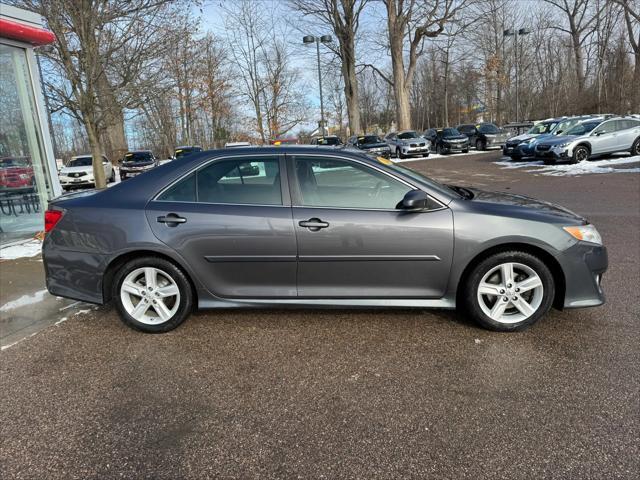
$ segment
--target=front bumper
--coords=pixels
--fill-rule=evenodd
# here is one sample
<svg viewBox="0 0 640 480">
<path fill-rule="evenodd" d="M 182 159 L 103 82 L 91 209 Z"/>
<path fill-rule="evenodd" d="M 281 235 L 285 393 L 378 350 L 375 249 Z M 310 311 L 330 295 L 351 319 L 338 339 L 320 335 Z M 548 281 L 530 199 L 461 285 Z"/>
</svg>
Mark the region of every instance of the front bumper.
<svg viewBox="0 0 640 480">
<path fill-rule="evenodd" d="M 552 147 L 548 150 L 542 151 L 536 148 L 535 152 L 535 158 L 547 161 L 566 161 L 571 158 L 572 152 L 568 148 L 564 147 Z"/>
<path fill-rule="evenodd" d="M 430 149 L 428 145 L 426 145 L 421 147 L 401 146 L 400 148 L 403 155 L 422 155 L 426 154 L 427 156 L 430 152 Z"/>
<path fill-rule="evenodd" d="M 147 168 L 133 169 L 128 169 L 120 167 L 120 179 L 123 180 L 139 175 L 151 170 L 153 168 L 151 167 Z"/>
<path fill-rule="evenodd" d="M 450 153 L 464 152 L 469 151 L 470 146 L 468 142 L 464 143 L 441 143 L 441 149 L 443 152 Z"/>
<path fill-rule="evenodd" d="M 503 146 L 503 153 L 505 156 L 509 156 L 513 158 L 518 158 L 531 157 L 535 156 L 535 148 L 528 144 L 509 145 L 508 143 Z"/>
<path fill-rule="evenodd" d="M 369 154 L 377 156 L 381 156 L 386 158 L 390 158 L 391 154 L 391 150 L 387 147 L 388 148 L 374 148 L 370 149 L 362 148 L 361 150 L 366 153 Z"/>
<path fill-rule="evenodd" d="M 608 267 L 608 257 L 606 247 L 584 242 L 577 242 L 576 244 L 564 251 L 557 258 L 563 270 L 565 279 L 565 295 L 563 308 L 576 308 L 598 306 L 604 304 L 605 300 L 604 292 L 601 284 L 602 278 Z"/>
<path fill-rule="evenodd" d="M 64 188 L 69 188 L 90 186 L 94 186 L 96 181 L 91 177 L 80 177 L 76 178 L 68 177 L 59 177 L 60 185 Z"/>
</svg>

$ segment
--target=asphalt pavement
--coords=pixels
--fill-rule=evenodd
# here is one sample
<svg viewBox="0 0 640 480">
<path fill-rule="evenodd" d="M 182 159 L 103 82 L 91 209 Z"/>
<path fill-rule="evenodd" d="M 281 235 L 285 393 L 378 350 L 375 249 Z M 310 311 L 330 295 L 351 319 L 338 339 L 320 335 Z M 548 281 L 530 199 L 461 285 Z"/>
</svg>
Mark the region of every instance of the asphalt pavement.
<svg viewBox="0 0 640 480">
<path fill-rule="evenodd" d="M 498 153 L 404 163 L 445 182 L 530 195 L 561 204 L 589 218 L 599 229 L 609 250 L 610 267 L 603 281 L 608 301 L 602 308 L 553 312 L 525 332 L 502 334 L 484 331 L 456 312 L 417 310 L 258 310 L 201 312 L 175 331 L 162 335 L 145 335 L 126 328 L 110 306 L 76 315 L 0 352 L 0 476 L 4 479 L 107 479 L 301 478 L 594 479 L 639 478 L 640 468 L 640 174 L 622 173 L 548 177 L 526 168 L 506 169 L 494 163 Z"/>
</svg>

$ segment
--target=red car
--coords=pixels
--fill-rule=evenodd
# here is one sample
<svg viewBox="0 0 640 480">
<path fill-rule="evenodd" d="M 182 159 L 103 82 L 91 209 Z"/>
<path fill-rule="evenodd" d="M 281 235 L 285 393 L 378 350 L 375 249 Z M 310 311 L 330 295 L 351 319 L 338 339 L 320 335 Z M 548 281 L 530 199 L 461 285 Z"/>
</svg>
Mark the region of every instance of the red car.
<svg viewBox="0 0 640 480">
<path fill-rule="evenodd" d="M 0 159 L 0 189 L 32 189 L 35 184 L 34 174 L 29 157 L 5 157 Z"/>
</svg>

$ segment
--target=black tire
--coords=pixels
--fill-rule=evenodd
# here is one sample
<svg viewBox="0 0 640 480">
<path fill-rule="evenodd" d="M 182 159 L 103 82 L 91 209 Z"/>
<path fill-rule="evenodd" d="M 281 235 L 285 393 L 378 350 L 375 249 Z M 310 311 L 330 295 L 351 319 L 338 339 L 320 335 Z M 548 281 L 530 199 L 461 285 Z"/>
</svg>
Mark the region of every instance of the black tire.
<svg viewBox="0 0 640 480">
<path fill-rule="evenodd" d="M 516 161 L 517 162 L 521 161 L 523 157 L 522 156 L 517 154 L 513 154 L 511 157 L 512 161 Z"/>
<path fill-rule="evenodd" d="M 476 150 L 480 151 L 484 151 L 486 149 L 486 145 L 484 141 L 480 139 L 479 139 L 477 140 L 476 141 Z"/>
<path fill-rule="evenodd" d="M 399 159 L 403 159 L 404 157 L 401 152 L 401 150 L 400 148 L 396 148 L 396 158 Z"/>
<path fill-rule="evenodd" d="M 640 156 L 640 137 L 638 138 L 637 138 L 633 144 L 631 149 L 630 150 L 631 155 L 636 156 Z"/>
<path fill-rule="evenodd" d="M 437 144 L 436 147 L 436 154 L 442 155 L 443 153 L 442 146 L 439 144 Z"/>
<path fill-rule="evenodd" d="M 570 160 L 570 164 L 575 164 L 584 161 L 588 161 L 590 157 L 590 152 L 588 147 L 584 145 L 579 145 L 574 149 L 573 154 Z"/>
<path fill-rule="evenodd" d="M 469 149 L 464 149 L 463 148 L 462 153 L 468 153 L 469 151 Z"/>
<path fill-rule="evenodd" d="M 514 250 L 494 254 L 481 261 L 472 269 L 462 287 L 463 289 L 459 297 L 463 308 L 475 321 L 485 328 L 495 331 L 505 332 L 522 330 L 533 324 L 546 314 L 552 306 L 555 294 L 555 283 L 551 272 L 545 263 L 537 257 L 525 252 Z M 497 321 L 486 315 L 480 306 L 477 293 L 480 282 L 485 274 L 497 266 L 509 262 L 520 263 L 534 270 L 542 282 L 543 289 L 542 300 L 539 306 L 531 316 L 517 323 L 505 323 Z M 500 301 L 499 297 L 495 300 Z"/>
<path fill-rule="evenodd" d="M 115 170 L 112 169 L 112 171 L 109 179 L 109 183 L 114 183 L 116 179 L 115 176 Z"/>
<path fill-rule="evenodd" d="M 164 259 L 157 257 L 150 256 L 148 257 L 142 257 L 131 260 L 121 267 L 114 278 L 112 295 L 115 301 L 118 312 L 123 322 L 128 326 L 136 330 L 148 333 L 162 333 L 167 332 L 176 328 L 186 320 L 192 311 L 193 307 L 194 297 L 193 290 L 188 279 L 182 270 L 172 263 Z M 123 304 L 120 292 L 121 286 L 127 275 L 137 269 L 146 267 L 152 267 L 160 270 L 171 277 L 178 287 L 180 293 L 180 297 L 178 309 L 170 319 L 162 323 L 152 325 L 141 322 L 137 320 L 129 314 Z"/>
</svg>

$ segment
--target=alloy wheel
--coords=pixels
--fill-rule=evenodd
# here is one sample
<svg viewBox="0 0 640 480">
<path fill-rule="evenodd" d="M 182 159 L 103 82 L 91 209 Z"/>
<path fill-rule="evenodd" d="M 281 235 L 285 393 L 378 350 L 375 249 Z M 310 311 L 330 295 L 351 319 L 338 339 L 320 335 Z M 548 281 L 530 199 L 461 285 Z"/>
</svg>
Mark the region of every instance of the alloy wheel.
<svg viewBox="0 0 640 480">
<path fill-rule="evenodd" d="M 139 322 L 149 325 L 158 325 L 171 320 L 178 310 L 180 305 L 180 291 L 176 282 L 169 274 L 155 267 L 145 267 L 134 270 L 125 277 L 120 287 L 120 295 L 122 304 L 129 315 Z"/>
<path fill-rule="evenodd" d="M 640 155 L 640 140 L 637 140 L 635 144 L 634 154 L 636 155 Z"/>
<path fill-rule="evenodd" d="M 494 321 L 506 324 L 519 323 L 531 317 L 538 309 L 542 303 L 544 291 L 542 280 L 538 274 L 530 267 L 521 263 L 508 262 L 492 268 L 482 277 L 477 290 L 477 297 L 479 305 L 483 312 Z"/>
<path fill-rule="evenodd" d="M 576 150 L 575 155 L 576 161 L 579 162 L 583 161 L 588 159 L 588 150 L 584 147 L 580 147 Z"/>
</svg>

